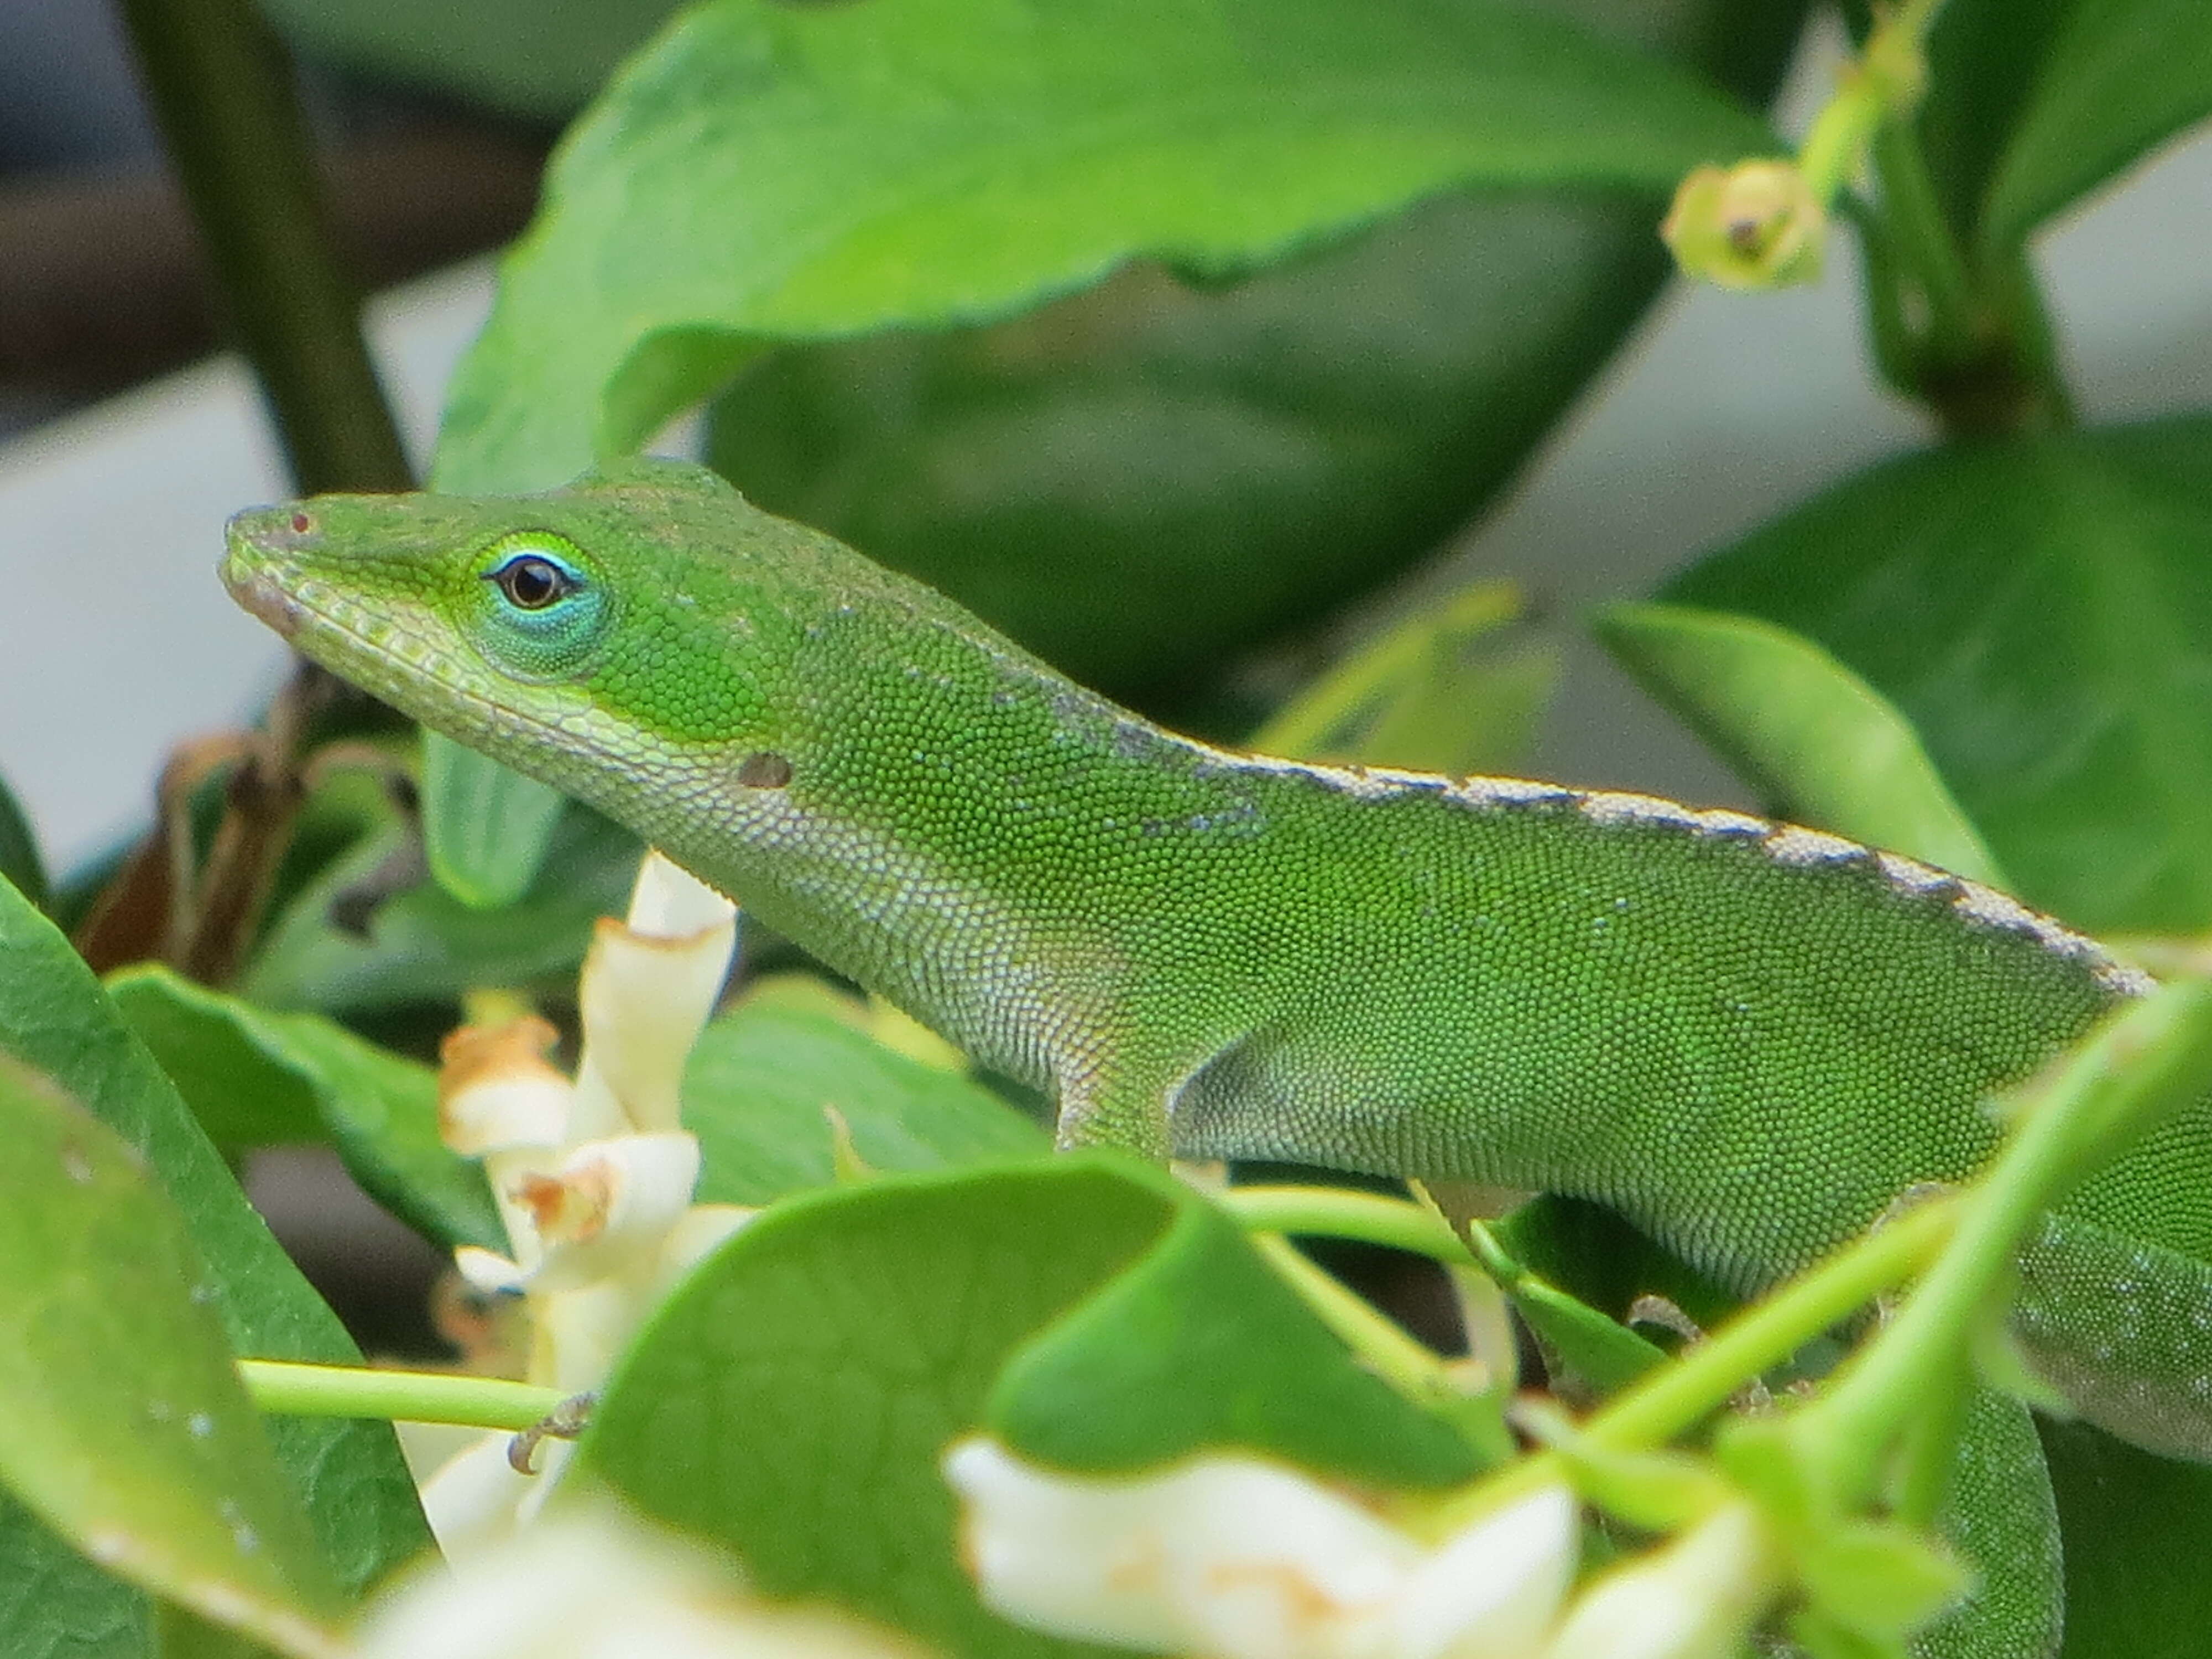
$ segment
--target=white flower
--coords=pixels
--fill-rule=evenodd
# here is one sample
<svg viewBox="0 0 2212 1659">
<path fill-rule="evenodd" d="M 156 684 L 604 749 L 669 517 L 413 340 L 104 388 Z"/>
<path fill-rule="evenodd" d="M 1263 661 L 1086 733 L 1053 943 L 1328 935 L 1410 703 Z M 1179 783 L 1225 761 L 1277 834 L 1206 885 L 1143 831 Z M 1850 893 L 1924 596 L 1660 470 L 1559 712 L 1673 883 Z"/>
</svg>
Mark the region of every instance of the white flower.
<svg viewBox="0 0 2212 1659">
<path fill-rule="evenodd" d="M 1049 1633 L 1209 1659 L 1521 1659 L 1538 1654 L 1571 1577 L 1577 1553 L 1576 1504 L 1564 1486 L 1549 1486 L 1486 1516 L 1431 1549 L 1297 1471 L 1245 1456 L 1206 1455 L 1163 1474 L 1125 1480 L 1068 1476 L 1028 1466 L 987 1437 L 957 1443 L 945 1457 L 945 1478 L 964 1501 L 963 1549 L 984 1601 L 1006 1618 Z"/>
<path fill-rule="evenodd" d="M 421 1573 L 374 1612 L 363 1632 L 359 1659 L 918 1659 L 916 1649 L 854 1620 L 829 1613 L 770 1606 L 747 1596 L 731 1572 L 678 1538 L 654 1531 L 603 1507 L 563 1513 L 501 1541 L 459 1571 Z"/>
<path fill-rule="evenodd" d="M 1781 1585 L 1781 1561 L 1764 1520 L 1752 1504 L 1741 1500 L 1726 1504 L 1672 1541 L 1604 1575 L 1578 1600 L 1545 1659 L 1734 1659 L 1752 1625 L 1776 1595 Z"/>
<path fill-rule="evenodd" d="M 456 1152 L 482 1158 L 508 1236 L 508 1255 L 469 1246 L 455 1251 L 456 1269 L 477 1291 L 524 1297 L 532 1335 L 526 1380 L 574 1395 L 598 1387 L 638 1326 L 684 1271 L 751 1213 L 732 1206 L 692 1204 L 700 1164 L 697 1140 L 678 1125 L 678 1091 L 685 1061 L 718 997 L 734 949 L 735 907 L 654 852 L 641 866 L 627 923 L 599 922 L 579 982 L 585 1039 L 573 1084 L 546 1060 L 558 1033 L 535 1016 L 454 1031 L 441 1048 L 441 1134 Z M 423 1505 L 442 1547 L 453 1559 L 507 1536 L 539 1506 L 568 1449 L 555 1441 L 540 1448 L 534 1478 L 507 1467 L 506 1435 L 492 1435 L 458 1453 L 423 1486 Z"/>
</svg>

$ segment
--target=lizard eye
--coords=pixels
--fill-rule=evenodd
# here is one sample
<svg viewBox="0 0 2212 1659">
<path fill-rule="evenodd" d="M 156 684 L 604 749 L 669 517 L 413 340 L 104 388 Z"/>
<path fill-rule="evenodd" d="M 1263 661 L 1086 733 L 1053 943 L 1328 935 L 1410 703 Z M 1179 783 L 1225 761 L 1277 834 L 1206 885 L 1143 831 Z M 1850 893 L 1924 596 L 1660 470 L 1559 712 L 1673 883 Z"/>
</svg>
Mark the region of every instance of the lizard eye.
<svg viewBox="0 0 2212 1659">
<path fill-rule="evenodd" d="M 576 590 L 580 584 L 567 570 L 543 555 L 524 552 L 516 555 L 487 574 L 487 579 L 495 583 L 509 603 L 522 611 L 541 611 Z"/>
<path fill-rule="evenodd" d="M 484 584 L 480 604 L 466 611 L 466 624 L 477 646 L 501 670 L 526 682 L 543 683 L 574 675 L 589 665 L 613 615 L 613 597 L 582 550 L 554 532 L 532 530 L 503 538 L 479 553 L 473 572 Z"/>
</svg>

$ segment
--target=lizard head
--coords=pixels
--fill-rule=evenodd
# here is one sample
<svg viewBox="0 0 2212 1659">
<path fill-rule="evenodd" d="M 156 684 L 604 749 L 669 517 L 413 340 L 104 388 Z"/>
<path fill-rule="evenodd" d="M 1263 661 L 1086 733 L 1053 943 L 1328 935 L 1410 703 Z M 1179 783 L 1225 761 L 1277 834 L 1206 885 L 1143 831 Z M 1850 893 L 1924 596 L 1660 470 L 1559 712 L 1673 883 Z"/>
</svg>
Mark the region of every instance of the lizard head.
<svg viewBox="0 0 2212 1659">
<path fill-rule="evenodd" d="M 780 685 L 805 629 L 866 563 L 828 538 L 757 511 L 711 472 L 677 463 L 638 461 L 538 496 L 468 498 L 434 495 L 334 495 L 242 513 L 230 522 L 222 576 L 234 598 L 312 659 L 429 726 L 590 801 L 608 799 L 618 774 L 669 773 L 779 750 L 790 702 Z"/>
</svg>

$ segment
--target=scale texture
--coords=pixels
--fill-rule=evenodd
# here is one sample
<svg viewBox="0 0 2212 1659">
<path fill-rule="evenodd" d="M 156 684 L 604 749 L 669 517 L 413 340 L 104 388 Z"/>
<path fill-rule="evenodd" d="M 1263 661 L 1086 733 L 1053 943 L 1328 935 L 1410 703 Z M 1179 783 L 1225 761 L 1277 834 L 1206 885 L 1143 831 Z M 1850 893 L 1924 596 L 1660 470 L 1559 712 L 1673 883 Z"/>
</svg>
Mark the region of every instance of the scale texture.
<svg viewBox="0 0 2212 1659">
<path fill-rule="evenodd" d="M 1570 1194 L 1603 1202 L 1733 1289 L 1753 1292 L 1869 1224 L 1911 1186 L 1970 1176 L 1998 1139 L 1984 1105 L 2148 983 L 2046 916 L 1908 859 L 1738 814 L 1534 782 L 1322 768 L 1221 750 L 1166 732 L 1068 682 L 945 599 L 817 533 L 763 514 L 698 468 L 643 462 L 532 498 L 328 497 L 234 520 L 225 575 L 236 596 L 310 656 L 419 719 L 622 820 L 833 967 L 888 996 L 988 1063 L 1054 1091 L 1066 1143 L 1114 1142 L 1149 1154 L 1261 1158 Z M 2212 1107 L 2178 1119 L 2081 1189 L 2026 1258 L 2020 1328 L 2035 1363 L 2097 1420 L 2157 1451 L 2212 1456 Z"/>
</svg>

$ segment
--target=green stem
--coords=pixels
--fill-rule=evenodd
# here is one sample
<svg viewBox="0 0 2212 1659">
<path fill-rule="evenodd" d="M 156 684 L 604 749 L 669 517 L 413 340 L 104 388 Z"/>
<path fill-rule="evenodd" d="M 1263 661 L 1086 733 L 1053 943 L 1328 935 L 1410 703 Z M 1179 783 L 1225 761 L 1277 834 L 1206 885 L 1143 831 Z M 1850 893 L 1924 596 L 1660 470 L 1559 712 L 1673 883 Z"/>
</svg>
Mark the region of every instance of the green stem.
<svg viewBox="0 0 2212 1659">
<path fill-rule="evenodd" d="M 1745 1310 L 1717 1330 L 1617 1395 L 1584 1422 L 1582 1436 L 1593 1445 L 1618 1453 L 1661 1448 L 1723 1407 L 1741 1388 L 1936 1260 L 1959 1218 L 1957 1198 L 1936 1197 L 1878 1226 Z M 1470 1518 L 1547 1482 L 1570 1479 L 1567 1466 L 1556 1454 L 1539 1451 L 1440 1499 L 1418 1516 L 1424 1533 L 1443 1536 Z"/>
<path fill-rule="evenodd" d="M 1917 330 L 1921 349 L 1940 361 L 1963 363 L 1975 359 L 1985 348 L 1966 260 L 1945 219 L 1916 133 L 1910 121 L 1901 119 L 1887 123 L 1874 137 L 1873 155 L 1881 186 L 1881 212 L 1891 253 L 1899 272 L 1915 283 L 1925 305 L 1925 321 Z"/>
<path fill-rule="evenodd" d="M 303 491 L 407 489 L 411 471 L 359 329 L 359 298 L 335 258 L 307 134 L 283 46 L 248 0 L 119 0 L 152 103 L 228 302 L 231 320 L 268 396 L 297 483 Z"/>
<path fill-rule="evenodd" d="M 1304 1255 L 1280 1235 L 1263 1233 L 1251 1240 L 1255 1249 L 1329 1327 L 1380 1375 L 1412 1397 L 1429 1401 L 1449 1391 L 1442 1382 L 1446 1362 Z"/>
<path fill-rule="evenodd" d="M 1958 1200 L 1947 1196 L 1929 1200 L 1876 1227 L 1763 1299 L 1615 1398 L 1587 1421 L 1584 1435 L 1614 1449 L 1642 1449 L 1662 1445 L 1723 1406 L 1737 1390 L 1889 1290 L 1908 1280 L 1936 1259 L 1958 1220 Z"/>
<path fill-rule="evenodd" d="M 1479 1265 L 1468 1249 L 1441 1218 L 1416 1204 L 1372 1194 L 1328 1188 L 1287 1185 L 1232 1188 L 1214 1196 L 1246 1228 L 1262 1232 L 1346 1238 L 1401 1249 L 1452 1265 Z"/>
<path fill-rule="evenodd" d="M 556 1412 L 566 1398 L 556 1390 L 500 1379 L 458 1375 L 247 1359 L 239 1361 L 239 1370 L 256 1405 L 264 1412 L 301 1416 L 383 1419 L 521 1431 L 535 1426 Z"/>
<path fill-rule="evenodd" d="M 1966 1366 L 1968 1348 L 1985 1310 L 2002 1304 L 2016 1254 L 2045 1213 L 2078 1181 L 2165 1115 L 2200 1097 L 2212 1083 L 2212 981 L 2173 985 L 2115 1016 L 2012 1104 L 2023 1121 L 1987 1174 L 1971 1190 L 1953 1243 L 1876 1340 L 1861 1350 L 1821 1399 L 1799 1413 L 1794 1426 L 1811 1462 L 1847 1505 L 1871 1493 L 1884 1475 L 1886 1449 Z"/>
</svg>

